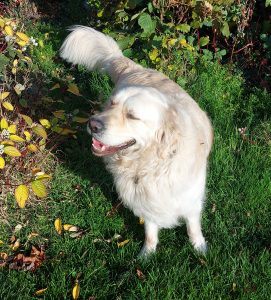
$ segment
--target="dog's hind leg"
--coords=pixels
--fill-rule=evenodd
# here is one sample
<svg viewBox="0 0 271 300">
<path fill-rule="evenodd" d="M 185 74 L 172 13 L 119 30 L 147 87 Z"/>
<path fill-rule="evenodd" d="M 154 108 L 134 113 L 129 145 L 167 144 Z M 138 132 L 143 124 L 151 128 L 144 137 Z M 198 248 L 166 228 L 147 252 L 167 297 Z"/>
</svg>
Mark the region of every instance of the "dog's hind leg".
<svg viewBox="0 0 271 300">
<path fill-rule="evenodd" d="M 158 236 L 159 228 L 155 223 L 145 220 L 144 226 L 145 228 L 145 241 L 143 246 L 139 254 L 139 257 L 146 257 L 150 254 L 155 252 L 156 251 L 156 247 L 158 243 Z"/>
</svg>

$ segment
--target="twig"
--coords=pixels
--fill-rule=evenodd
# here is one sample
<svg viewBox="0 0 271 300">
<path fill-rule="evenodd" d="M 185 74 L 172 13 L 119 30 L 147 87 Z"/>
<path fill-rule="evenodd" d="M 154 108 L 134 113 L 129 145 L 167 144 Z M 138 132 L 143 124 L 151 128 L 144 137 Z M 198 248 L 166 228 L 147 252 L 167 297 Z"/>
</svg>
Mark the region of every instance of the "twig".
<svg viewBox="0 0 271 300">
<path fill-rule="evenodd" d="M 252 42 L 246 45 L 240 49 L 232 52 L 234 54 L 241 52 L 241 51 L 250 46 L 253 46 L 253 43 Z"/>
</svg>

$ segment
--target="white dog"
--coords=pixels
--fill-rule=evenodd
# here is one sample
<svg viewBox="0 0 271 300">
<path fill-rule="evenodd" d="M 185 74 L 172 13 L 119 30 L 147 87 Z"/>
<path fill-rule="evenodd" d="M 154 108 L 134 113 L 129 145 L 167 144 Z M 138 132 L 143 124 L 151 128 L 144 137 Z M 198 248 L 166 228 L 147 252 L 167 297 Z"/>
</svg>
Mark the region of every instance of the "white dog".
<svg viewBox="0 0 271 300">
<path fill-rule="evenodd" d="M 158 241 L 158 232 L 160 228 L 170 228 L 178 225 L 181 218 L 186 221 L 189 238 L 195 249 L 202 252 L 206 252 L 206 243 L 201 230 L 201 213 L 204 203 L 207 160 L 212 144 L 213 135 L 211 125 L 207 116 L 190 96 L 174 82 L 164 75 L 154 70 L 144 68 L 124 56 L 115 41 L 111 38 L 91 28 L 76 25 L 63 44 L 61 50 L 61 57 L 74 64 L 81 64 L 91 70 L 96 69 L 107 72 L 115 84 L 115 88 L 104 111 L 90 118 L 88 130 L 92 133 L 92 151 L 95 155 L 103 157 L 108 168 L 113 175 L 117 191 L 125 206 L 131 209 L 136 216 L 144 218 L 145 222 L 145 242 L 140 254 L 144 256 L 155 251 Z"/>
</svg>

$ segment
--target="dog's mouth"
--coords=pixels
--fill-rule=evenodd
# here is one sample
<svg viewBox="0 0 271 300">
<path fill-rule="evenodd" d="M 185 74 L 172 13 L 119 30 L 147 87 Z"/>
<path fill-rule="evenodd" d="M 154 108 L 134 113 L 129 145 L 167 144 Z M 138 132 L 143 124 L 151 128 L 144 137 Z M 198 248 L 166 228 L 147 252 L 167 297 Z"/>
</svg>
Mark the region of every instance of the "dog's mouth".
<svg viewBox="0 0 271 300">
<path fill-rule="evenodd" d="M 98 140 L 93 137 L 92 140 L 92 151 L 94 155 L 99 156 L 105 156 L 112 155 L 119 151 L 127 148 L 135 144 L 136 143 L 135 139 L 132 139 L 124 143 L 114 146 L 110 146 L 105 144 Z"/>
</svg>

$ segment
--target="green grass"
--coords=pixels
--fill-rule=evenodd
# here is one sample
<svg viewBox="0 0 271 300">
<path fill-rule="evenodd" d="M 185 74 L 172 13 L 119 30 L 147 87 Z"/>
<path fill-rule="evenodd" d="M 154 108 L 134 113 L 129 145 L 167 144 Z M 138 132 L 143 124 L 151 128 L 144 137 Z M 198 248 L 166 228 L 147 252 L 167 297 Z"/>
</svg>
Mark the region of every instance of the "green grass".
<svg viewBox="0 0 271 300">
<path fill-rule="evenodd" d="M 143 226 L 138 224 L 138 220 L 126 208 L 121 208 L 111 217 L 106 215 L 118 201 L 118 197 L 114 190 L 111 177 L 105 170 L 101 160 L 92 156 L 90 150 L 90 137 L 83 131 L 77 140 L 69 141 L 63 145 L 52 184 L 51 192 L 48 198 L 23 210 L 18 209 L 11 197 L 7 202 L 8 223 L 0 222 L 0 239 L 5 242 L 0 251 L 6 251 L 9 238 L 17 224 L 24 224 L 23 229 L 16 235 L 21 239 L 23 251 L 29 249 L 31 244 L 37 245 L 43 242 L 46 246 L 46 259 L 43 265 L 33 273 L 4 269 L 0 272 L 0 299 L 35 299 L 34 292 L 41 288 L 48 288 L 42 299 L 71 299 L 71 290 L 78 275 L 81 288 L 80 299 L 87 299 L 93 295 L 97 299 L 269 299 L 271 291 L 270 235 L 271 215 L 270 209 L 271 189 L 270 182 L 271 154 L 270 147 L 271 143 L 270 100 L 270 94 L 246 87 L 241 73 L 234 73 L 217 64 L 198 67 L 196 78 L 192 79 L 187 86 L 191 94 L 209 114 L 213 123 L 215 134 L 214 146 L 211 154 L 209 166 L 207 199 L 203 216 L 203 230 L 209 245 L 209 250 L 206 257 L 199 256 L 189 243 L 185 226 L 169 230 L 162 230 L 160 236 L 160 244 L 156 255 L 144 262 L 136 260 L 144 238 Z M 54 57 L 61 41 L 61 37 L 47 41 L 42 51 L 46 58 L 45 63 L 39 52 L 33 53 L 37 68 L 43 72 L 49 86 L 56 80 L 52 71 L 58 66 L 63 74 L 72 73 L 82 93 L 94 101 L 101 92 L 105 96 L 110 92 L 110 84 L 107 77 L 90 74 L 84 70 L 71 71 L 60 61 L 54 62 Z M 79 239 L 73 239 L 66 233 L 59 237 L 54 228 L 55 218 L 61 218 L 64 223 L 75 224 L 87 232 Z M 69 100 L 63 104 L 67 108 L 92 108 L 86 101 L 75 98 L 73 102 Z M 117 233 L 130 242 L 122 248 L 118 248 L 116 241 L 109 243 L 105 241 Z M 243 140 L 237 129 L 246 126 L 249 137 L 253 142 Z M 40 24 L 33 32 L 43 33 L 56 28 Z M 32 232 L 36 232 L 40 235 L 29 242 L 26 237 Z M 145 278 L 138 278 L 137 269 L 143 272 Z"/>
</svg>

